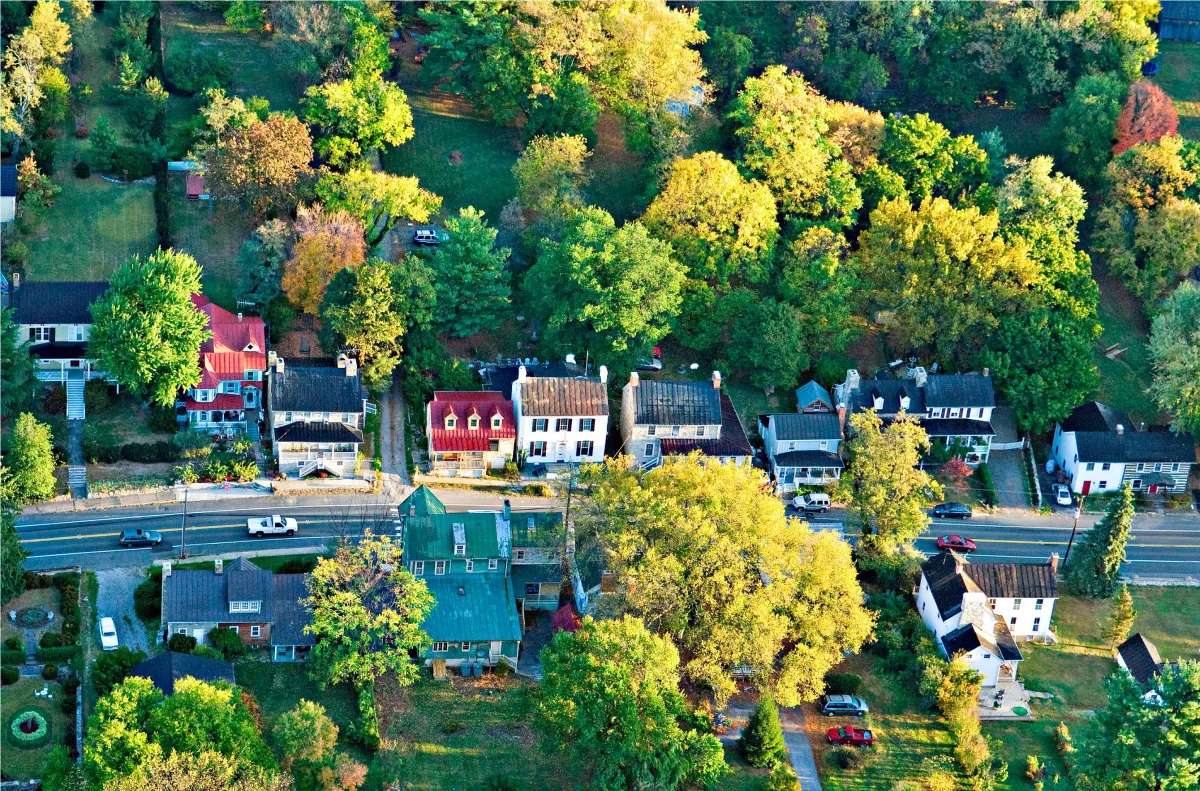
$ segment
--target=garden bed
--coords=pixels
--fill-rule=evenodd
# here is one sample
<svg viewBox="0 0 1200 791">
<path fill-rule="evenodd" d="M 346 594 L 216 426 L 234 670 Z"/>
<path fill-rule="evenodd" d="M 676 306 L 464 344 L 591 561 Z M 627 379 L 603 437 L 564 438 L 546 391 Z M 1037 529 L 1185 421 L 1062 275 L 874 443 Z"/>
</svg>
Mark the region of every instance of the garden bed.
<svg viewBox="0 0 1200 791">
<path fill-rule="evenodd" d="M 43 763 L 56 744 L 62 744 L 67 731 L 65 718 L 60 707 L 64 691 L 59 683 L 46 681 L 40 676 L 20 678 L 15 684 L 5 687 L 0 700 L 0 719 L 4 728 L 3 745 L 3 772 L 6 778 L 19 779 L 28 779 L 40 776 Z M 28 710 L 37 711 L 46 721 L 48 732 L 45 741 L 34 747 L 19 746 L 10 731 L 13 718 L 19 713 Z M 48 700 L 34 695 L 45 686 L 51 691 L 52 698 Z"/>
</svg>

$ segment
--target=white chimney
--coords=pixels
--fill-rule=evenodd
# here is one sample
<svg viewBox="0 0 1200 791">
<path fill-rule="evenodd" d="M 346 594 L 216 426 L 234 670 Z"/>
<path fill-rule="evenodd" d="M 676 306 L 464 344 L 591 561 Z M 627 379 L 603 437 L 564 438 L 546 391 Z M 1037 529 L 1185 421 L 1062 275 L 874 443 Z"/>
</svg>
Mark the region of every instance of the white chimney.
<svg viewBox="0 0 1200 791">
<path fill-rule="evenodd" d="M 277 373 L 283 374 L 285 367 L 285 359 L 279 356 L 276 360 L 276 365 L 275 365 Z"/>
<path fill-rule="evenodd" d="M 346 368 L 347 355 L 344 353 L 339 353 L 336 359 L 336 363 L 338 368 Z"/>
<path fill-rule="evenodd" d="M 214 571 L 216 575 L 221 575 L 223 572 L 223 559 L 217 558 L 214 562 Z"/>
<path fill-rule="evenodd" d="M 984 367 L 982 371 L 982 375 L 985 377 L 989 377 L 990 375 L 990 368 L 986 367 Z"/>
<path fill-rule="evenodd" d="M 639 384 L 639 375 L 637 371 L 631 371 L 630 374 L 629 385 L 636 388 Z"/>
<path fill-rule="evenodd" d="M 347 377 L 355 377 L 357 374 L 357 361 L 353 358 L 346 358 L 344 366 Z"/>
<path fill-rule="evenodd" d="M 243 320 L 243 313 L 238 311 L 237 316 L 238 321 L 240 324 Z"/>
<path fill-rule="evenodd" d="M 163 569 L 162 576 L 164 579 L 170 577 L 172 573 L 172 561 L 164 561 L 162 567 Z"/>
<path fill-rule="evenodd" d="M 20 278 L 21 280 L 20 272 L 13 272 L 13 288 L 15 289 L 20 286 Z"/>
<path fill-rule="evenodd" d="M 599 366 L 599 376 L 601 384 L 606 384 L 608 377 L 608 368 L 604 365 Z"/>
<path fill-rule="evenodd" d="M 848 369 L 845 385 L 848 392 L 854 392 L 858 390 L 860 386 L 860 375 L 857 369 Z"/>
<path fill-rule="evenodd" d="M 1124 426 L 1121 424 L 1117 424 L 1115 429 L 1118 436 L 1122 436 L 1124 432 Z"/>
<path fill-rule="evenodd" d="M 712 373 L 712 382 L 714 389 L 719 391 L 721 388 L 721 373 L 715 369 Z"/>
<path fill-rule="evenodd" d="M 525 383 L 528 377 L 527 373 L 527 369 L 525 365 L 520 365 L 518 370 L 518 374 L 517 381 L 521 383 Z"/>
<path fill-rule="evenodd" d="M 925 368 L 918 366 L 916 369 L 916 373 L 915 380 L 917 387 L 922 388 L 926 385 L 927 379 L 927 372 Z"/>
<path fill-rule="evenodd" d="M 573 353 L 569 353 L 565 355 L 565 363 L 571 366 L 577 365 L 576 358 Z"/>
</svg>

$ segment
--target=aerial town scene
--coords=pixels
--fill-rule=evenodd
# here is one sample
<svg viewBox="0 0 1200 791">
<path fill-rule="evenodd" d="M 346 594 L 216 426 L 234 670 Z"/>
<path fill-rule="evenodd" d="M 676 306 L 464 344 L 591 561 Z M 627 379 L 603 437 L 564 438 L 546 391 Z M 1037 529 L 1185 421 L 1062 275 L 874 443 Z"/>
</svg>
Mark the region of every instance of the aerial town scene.
<svg viewBox="0 0 1200 791">
<path fill-rule="evenodd" d="M 1200 2 L 1141 0 L 423 0 L 2 0 L 0 33 L 0 791 L 1200 791 Z"/>
</svg>

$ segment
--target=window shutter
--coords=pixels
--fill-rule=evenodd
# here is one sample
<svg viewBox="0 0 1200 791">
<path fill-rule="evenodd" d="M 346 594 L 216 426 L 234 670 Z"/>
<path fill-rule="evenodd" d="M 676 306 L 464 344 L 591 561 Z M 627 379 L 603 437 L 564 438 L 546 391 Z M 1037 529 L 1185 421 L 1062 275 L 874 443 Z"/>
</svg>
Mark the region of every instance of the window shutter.
<svg viewBox="0 0 1200 791">
<path fill-rule="evenodd" d="M 56 330 L 55 326 L 50 328 L 49 341 L 53 344 L 56 340 Z"/>
<path fill-rule="evenodd" d="M 36 328 L 31 326 L 28 331 L 28 336 L 31 341 L 36 339 Z"/>
</svg>

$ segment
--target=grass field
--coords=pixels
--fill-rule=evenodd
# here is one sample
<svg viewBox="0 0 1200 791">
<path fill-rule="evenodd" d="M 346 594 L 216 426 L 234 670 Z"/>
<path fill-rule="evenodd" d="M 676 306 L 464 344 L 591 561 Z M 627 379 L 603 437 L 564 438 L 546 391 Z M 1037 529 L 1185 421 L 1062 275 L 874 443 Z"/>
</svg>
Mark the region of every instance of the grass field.
<svg viewBox="0 0 1200 791">
<path fill-rule="evenodd" d="M 236 312 L 235 291 L 240 275 L 237 262 L 239 248 L 250 236 L 254 228 L 254 218 L 234 203 L 207 201 L 191 201 L 186 198 L 182 174 L 173 174 L 169 179 L 171 236 L 174 247 L 192 255 L 202 267 L 202 287 L 204 294 L 221 307 Z"/>
<path fill-rule="evenodd" d="M 14 684 L 3 688 L 3 693 L 0 697 L 0 711 L 4 733 L 1 739 L 3 746 L 0 762 L 5 779 L 26 779 L 39 777 L 42 764 L 55 745 L 63 743 L 65 732 L 65 720 L 60 707 L 63 691 L 58 682 L 46 682 L 40 676 L 22 677 Z M 49 739 L 45 745 L 31 749 L 17 746 L 10 733 L 11 719 L 19 712 L 28 708 L 36 709 L 46 719 L 49 726 Z M 36 697 L 34 693 L 40 690 L 47 685 L 52 695 L 51 701 Z"/>
<path fill-rule="evenodd" d="M 1159 410 L 1145 390 L 1153 378 L 1147 349 L 1148 325 L 1140 303 L 1115 279 L 1104 273 L 1095 272 L 1100 288 L 1099 317 L 1103 328 L 1095 353 L 1095 361 L 1100 373 L 1100 400 L 1128 414 L 1133 420 L 1151 425 L 1158 422 Z M 1108 359 L 1102 351 L 1113 344 L 1118 344 L 1127 351 L 1115 360 Z"/>
<path fill-rule="evenodd" d="M 627 151 L 620 118 L 608 110 L 602 114 L 597 125 L 597 142 L 590 161 L 592 179 L 585 191 L 588 201 L 607 210 L 620 223 L 640 216 L 644 208 L 643 201 L 647 184 L 642 157 Z"/>
<path fill-rule="evenodd" d="M 1159 41 L 1159 72 L 1153 79 L 1173 100 L 1180 119 L 1179 134 L 1194 140 L 1200 140 L 1200 44 L 1177 41 Z"/>
</svg>

